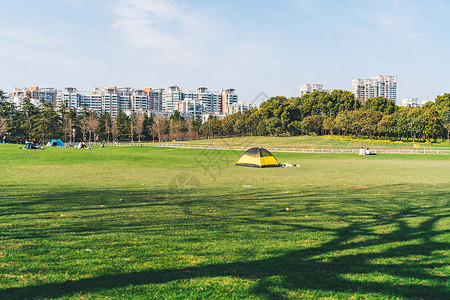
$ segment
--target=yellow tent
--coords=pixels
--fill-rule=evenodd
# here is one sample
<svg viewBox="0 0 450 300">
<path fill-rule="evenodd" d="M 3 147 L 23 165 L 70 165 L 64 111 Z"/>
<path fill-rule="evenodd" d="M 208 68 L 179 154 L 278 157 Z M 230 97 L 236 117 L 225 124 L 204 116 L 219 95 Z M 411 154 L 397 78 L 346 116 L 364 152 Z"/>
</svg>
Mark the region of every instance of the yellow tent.
<svg viewBox="0 0 450 300">
<path fill-rule="evenodd" d="M 280 165 L 272 154 L 267 150 L 263 148 L 252 148 L 248 150 L 243 154 L 241 156 L 235 165 L 241 166 L 252 167 L 261 167 L 259 168 L 268 167 L 279 167 Z"/>
</svg>

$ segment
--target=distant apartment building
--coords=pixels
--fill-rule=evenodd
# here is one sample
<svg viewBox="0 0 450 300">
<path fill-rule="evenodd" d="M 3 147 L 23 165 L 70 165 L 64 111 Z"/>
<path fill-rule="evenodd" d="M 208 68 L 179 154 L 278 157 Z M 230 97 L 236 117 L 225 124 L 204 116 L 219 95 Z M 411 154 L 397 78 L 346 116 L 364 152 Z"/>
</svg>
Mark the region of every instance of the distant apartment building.
<svg viewBox="0 0 450 300">
<path fill-rule="evenodd" d="M 33 99 L 39 101 L 43 100 L 43 101 L 54 104 L 55 106 L 57 91 L 55 88 L 40 88 L 36 86 L 37 87 L 30 87 L 28 88 L 30 99 Z"/>
<path fill-rule="evenodd" d="M 9 101 L 19 107 L 23 106 L 23 100 L 26 98 L 30 99 L 30 102 L 35 105 L 39 105 L 42 100 L 51 103 L 55 106 L 57 95 L 57 90 L 53 88 L 41 88 L 34 86 L 35 87 L 23 88 L 17 88 L 19 87 L 14 88 L 10 96 Z"/>
<path fill-rule="evenodd" d="M 397 76 L 383 76 L 374 76 L 369 79 L 352 79 L 352 92 L 358 100 L 359 99 L 363 104 L 368 99 L 378 97 L 384 97 L 393 101 L 396 102 L 397 86 Z"/>
<path fill-rule="evenodd" d="M 258 105 L 253 103 L 246 103 L 238 102 L 228 107 L 226 112 L 224 112 L 225 115 L 229 115 L 234 114 L 239 112 L 243 113 L 244 111 L 249 110 L 256 108 L 258 108 Z"/>
<path fill-rule="evenodd" d="M 319 84 L 300 84 L 299 92 L 299 96 L 301 97 L 307 94 L 310 94 L 317 91 L 324 91 L 323 89 L 323 85 Z"/>
<path fill-rule="evenodd" d="M 187 98 L 182 101 L 175 104 L 175 110 L 179 111 L 183 116 L 188 115 L 192 115 L 194 118 L 203 114 L 203 110 L 201 104 L 196 100 L 189 98 Z"/>
<path fill-rule="evenodd" d="M 402 100 L 401 106 L 408 107 L 419 107 L 421 106 L 419 102 L 418 103 L 418 98 L 407 98 Z"/>
<path fill-rule="evenodd" d="M 25 98 L 30 98 L 32 103 L 37 106 L 41 99 L 53 103 L 54 107 L 58 107 L 63 105 L 71 109 L 79 110 L 85 107 L 99 112 L 102 111 L 107 112 L 114 116 L 120 111 L 129 113 L 133 111 L 146 111 L 152 113 L 160 113 L 168 115 L 177 110 L 187 116 L 197 116 L 206 114 L 223 115 L 233 110 L 238 101 L 238 96 L 233 89 L 223 89 L 220 91 L 210 91 L 205 87 L 200 87 L 193 91 L 181 90 L 177 85 L 169 86 L 167 90 L 163 89 L 154 89 L 150 88 L 138 89 L 127 87 L 119 88 L 115 86 L 111 86 L 106 88 L 94 88 L 90 91 L 80 91 L 73 87 L 68 87 L 61 91 L 51 88 L 42 89 L 37 87 L 23 88 L 15 88 L 10 96 L 9 101 L 14 103 L 17 107 L 21 107 Z M 242 110 L 246 107 L 242 105 Z"/>
<path fill-rule="evenodd" d="M 433 102 L 434 104 L 435 100 L 436 99 L 430 99 L 426 100 L 423 100 L 422 102 L 422 106 L 428 103 L 429 102 Z"/>
<path fill-rule="evenodd" d="M 154 112 L 162 112 L 163 110 L 163 101 L 164 89 L 157 89 L 145 88 L 144 90 L 147 96 L 148 100 L 148 110 Z"/>
<path fill-rule="evenodd" d="M 172 86 L 169 86 L 167 90 L 163 93 L 162 106 L 162 110 L 170 113 L 174 112 L 175 108 L 176 105 L 183 100 L 183 96 L 181 91 L 179 87 L 176 85 Z"/>
<path fill-rule="evenodd" d="M 193 103 L 193 107 L 197 113 L 210 113 L 219 112 L 219 94 L 215 92 L 211 92 L 205 87 L 200 87 L 193 91 L 181 91 L 182 98 L 180 102 L 188 102 Z M 198 106 L 200 110 L 195 109 Z"/>
<path fill-rule="evenodd" d="M 220 112 L 224 114 L 227 114 L 228 108 L 238 103 L 238 95 L 235 93 L 235 89 L 222 89 L 221 92 L 221 105 Z"/>
<path fill-rule="evenodd" d="M 78 92 L 76 88 L 70 87 L 68 87 L 61 91 L 57 94 L 56 105 L 57 107 L 62 105 L 63 104 L 67 107 L 73 109 L 75 109 L 79 107 L 81 102 L 81 96 Z"/>
<path fill-rule="evenodd" d="M 178 110 L 183 113 L 196 115 L 200 114 L 213 113 L 222 114 L 230 106 L 238 102 L 238 95 L 236 94 L 234 89 L 222 89 L 220 92 L 216 91 L 210 91 L 205 87 L 200 87 L 193 91 L 182 90 L 177 86 L 171 86 L 163 93 L 163 111 L 169 112 L 173 112 L 174 110 Z"/>
<path fill-rule="evenodd" d="M 26 88 L 21 88 L 15 87 L 10 94 L 8 101 L 13 104 L 17 107 L 22 107 L 24 98 L 28 98 L 28 89 Z"/>
</svg>

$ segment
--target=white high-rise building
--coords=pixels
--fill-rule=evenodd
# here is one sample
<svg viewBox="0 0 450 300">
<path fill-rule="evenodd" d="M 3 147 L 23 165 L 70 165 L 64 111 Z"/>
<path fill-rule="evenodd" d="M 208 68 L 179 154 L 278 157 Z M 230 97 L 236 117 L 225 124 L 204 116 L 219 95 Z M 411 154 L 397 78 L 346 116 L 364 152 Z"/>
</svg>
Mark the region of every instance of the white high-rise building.
<svg viewBox="0 0 450 300">
<path fill-rule="evenodd" d="M 316 91 L 324 91 L 323 89 L 323 85 L 319 84 L 300 84 L 299 94 L 301 98 L 303 95 L 310 94 Z"/>
<path fill-rule="evenodd" d="M 40 88 L 38 87 L 20 88 L 17 87 L 13 89 L 8 101 L 12 103 L 18 107 L 22 107 L 24 99 L 29 99 L 33 105 L 38 106 L 41 104 L 41 100 L 51 103 L 55 106 L 56 102 L 56 97 L 57 91 L 53 88 Z"/>
<path fill-rule="evenodd" d="M 68 108 L 75 109 L 79 107 L 80 105 L 80 99 L 81 97 L 76 88 L 70 87 L 68 87 L 64 89 L 64 90 L 57 93 L 56 102 L 56 107 L 60 107 L 62 104 Z"/>
<path fill-rule="evenodd" d="M 230 110 L 226 109 L 235 105 L 238 101 L 238 96 L 233 89 L 223 89 L 220 91 L 210 91 L 205 87 L 200 87 L 193 91 L 181 90 L 178 86 L 174 85 L 166 89 L 154 89 L 150 88 L 138 89 L 127 87 L 119 88 L 115 86 L 111 86 L 107 88 L 101 88 L 97 87 L 90 91 L 80 91 L 73 87 L 68 87 L 61 91 L 57 91 L 56 89 L 32 87 L 28 88 L 14 88 L 8 100 L 13 103 L 18 107 L 22 107 L 24 99 L 29 98 L 36 107 L 41 101 L 36 99 L 43 99 L 48 102 L 52 102 L 55 108 L 63 104 L 67 107 L 73 109 L 81 110 L 85 108 L 99 112 L 104 111 L 116 116 L 120 110 L 129 113 L 133 111 L 145 111 L 155 113 L 165 113 L 170 114 L 177 110 L 182 111 L 187 116 L 196 116 L 204 114 L 209 114 L 218 115 L 225 114 Z"/>
<path fill-rule="evenodd" d="M 428 103 L 429 102 L 435 102 L 435 99 L 426 99 L 428 100 L 423 100 L 422 102 L 422 106 Z"/>
<path fill-rule="evenodd" d="M 178 86 L 174 85 L 175 86 L 169 86 L 167 90 L 163 93 L 162 106 L 162 110 L 170 113 L 174 112 L 176 104 L 177 105 L 183 99 L 181 90 Z"/>
<path fill-rule="evenodd" d="M 369 79 L 352 79 L 352 92 L 355 96 L 358 99 L 364 104 L 367 99 L 378 97 L 384 97 L 391 100 L 396 101 L 397 83 L 397 76 L 383 76 L 374 76 Z"/>
<path fill-rule="evenodd" d="M 228 108 L 234 105 L 234 104 L 238 103 L 238 95 L 235 93 L 235 89 L 222 89 L 221 92 L 221 98 L 220 113 L 226 114 L 228 110 Z"/>
<path fill-rule="evenodd" d="M 191 113 L 195 115 L 205 113 L 222 113 L 227 110 L 226 108 L 238 102 L 238 95 L 236 94 L 234 89 L 222 89 L 220 92 L 216 91 L 210 91 L 205 87 L 202 86 L 193 91 L 182 90 L 177 86 L 171 86 L 163 93 L 162 110 L 170 113 L 176 110 L 181 110 L 186 113 Z"/>
<path fill-rule="evenodd" d="M 403 99 L 402 102 L 401 106 L 410 107 L 419 107 L 421 106 L 418 101 L 418 98 L 409 98 L 407 99 Z"/>
<path fill-rule="evenodd" d="M 159 89 L 145 88 L 144 90 L 147 95 L 149 103 L 149 111 L 158 112 L 162 112 L 163 110 L 163 97 L 165 90 L 163 89 Z"/>
<path fill-rule="evenodd" d="M 136 111 L 144 111 L 149 110 L 149 99 L 146 94 L 144 90 L 140 89 L 133 89 L 131 94 L 130 97 L 130 104 L 131 110 Z"/>
</svg>

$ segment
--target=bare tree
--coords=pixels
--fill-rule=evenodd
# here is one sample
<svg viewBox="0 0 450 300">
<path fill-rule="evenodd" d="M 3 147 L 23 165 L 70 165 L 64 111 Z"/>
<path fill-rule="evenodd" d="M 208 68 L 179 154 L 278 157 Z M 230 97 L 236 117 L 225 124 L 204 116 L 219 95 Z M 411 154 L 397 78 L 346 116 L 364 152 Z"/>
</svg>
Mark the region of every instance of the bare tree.
<svg viewBox="0 0 450 300">
<path fill-rule="evenodd" d="M 67 140 L 67 135 L 69 138 L 69 143 L 71 143 L 72 142 L 72 135 L 74 124 L 73 125 L 73 120 L 70 118 L 65 118 L 63 125 L 63 129 L 65 136 L 65 143 Z"/>
<path fill-rule="evenodd" d="M 171 136 L 171 138 L 178 139 L 176 140 L 180 139 L 181 134 L 183 127 L 183 125 L 181 121 L 179 120 L 175 120 L 171 119 L 169 123 L 169 128 Z"/>
<path fill-rule="evenodd" d="M 113 140 L 116 141 L 118 139 L 119 131 L 117 119 L 117 117 L 113 117 L 111 120 L 111 133 L 113 137 Z"/>
<path fill-rule="evenodd" d="M 91 114 L 88 118 L 88 122 L 89 140 L 90 143 L 91 139 L 91 134 L 93 131 L 94 137 L 95 137 L 97 129 L 98 129 L 99 125 L 99 121 L 96 115 L 95 114 Z"/>
<path fill-rule="evenodd" d="M 162 115 L 156 115 L 154 119 L 154 121 L 151 127 L 151 133 L 158 136 L 158 140 L 161 141 L 161 135 L 164 134 L 167 128 L 167 122 L 166 118 Z"/>
<path fill-rule="evenodd" d="M 198 135 L 196 131 L 195 132 L 194 123 L 194 118 L 192 117 L 193 118 L 189 118 L 186 123 L 187 127 L 187 133 L 186 135 L 187 139 L 194 139 L 198 138 Z"/>
<path fill-rule="evenodd" d="M 0 134 L 3 134 L 7 132 L 9 128 L 8 119 L 6 118 L 0 117 Z"/>
<path fill-rule="evenodd" d="M 144 123 L 145 117 L 143 113 L 137 113 L 132 116 L 131 123 L 131 133 L 133 137 L 134 132 L 138 135 L 138 142 L 140 143 L 144 127 Z"/>
<path fill-rule="evenodd" d="M 80 129 L 83 136 L 83 138 L 84 140 L 88 131 L 89 125 L 88 126 L 89 121 L 88 116 L 84 116 L 81 120 L 80 125 Z"/>
<path fill-rule="evenodd" d="M 9 126 L 8 125 L 8 119 L 3 117 L 0 117 L 0 134 L 5 133 L 6 133 L 6 130 L 7 132 Z"/>
<path fill-rule="evenodd" d="M 110 141 L 111 125 L 110 121 L 111 120 L 107 119 L 105 121 L 105 130 L 107 134 L 107 139 L 108 143 Z"/>
</svg>

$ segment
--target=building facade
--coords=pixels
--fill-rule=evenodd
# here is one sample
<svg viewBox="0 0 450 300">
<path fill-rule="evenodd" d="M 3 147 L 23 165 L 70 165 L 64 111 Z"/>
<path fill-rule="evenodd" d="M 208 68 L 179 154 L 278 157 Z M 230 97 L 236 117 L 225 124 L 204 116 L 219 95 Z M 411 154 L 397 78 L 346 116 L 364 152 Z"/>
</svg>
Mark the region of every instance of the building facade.
<svg viewBox="0 0 450 300">
<path fill-rule="evenodd" d="M 299 92 L 299 96 L 302 97 L 303 95 L 310 94 L 313 92 L 318 91 L 324 91 L 323 89 L 323 85 L 319 84 L 300 84 Z"/>
<path fill-rule="evenodd" d="M 352 92 L 356 98 L 360 100 L 363 104 L 369 99 L 377 97 L 384 97 L 393 101 L 396 102 L 397 86 L 397 76 L 383 76 L 374 76 L 369 79 L 352 79 Z"/>
<path fill-rule="evenodd" d="M 238 103 L 238 96 L 235 92 L 235 89 L 222 89 L 221 92 L 221 108 L 220 112 L 224 114 L 227 114 L 229 108 Z"/>
<path fill-rule="evenodd" d="M 41 88 L 37 87 L 23 88 L 15 88 L 8 99 L 18 107 L 21 107 L 25 98 L 29 98 L 33 104 L 37 106 L 42 99 L 47 102 L 52 102 L 55 108 L 63 105 L 68 108 L 76 110 L 80 110 L 85 107 L 98 112 L 102 111 L 110 113 L 113 116 L 117 115 L 120 110 L 128 113 L 134 111 L 146 111 L 150 113 L 160 113 L 166 115 L 171 115 L 176 109 L 186 116 L 200 116 L 205 114 L 212 115 L 226 115 L 230 111 L 236 110 L 235 106 L 238 102 L 238 96 L 233 89 L 223 89 L 220 91 L 210 91 L 205 87 L 200 87 L 193 91 L 181 90 L 177 85 L 169 86 L 167 90 L 163 89 L 154 89 L 150 88 L 138 89 L 127 87 L 120 88 L 113 86 L 105 88 L 94 87 L 91 91 L 80 91 L 73 87 L 68 87 L 61 91 L 51 88 Z M 242 109 L 247 106 L 240 105 Z"/>
<path fill-rule="evenodd" d="M 410 107 L 419 107 L 421 106 L 419 102 L 418 103 L 418 98 L 406 98 L 408 99 L 403 99 L 402 102 L 401 106 Z"/>
</svg>

